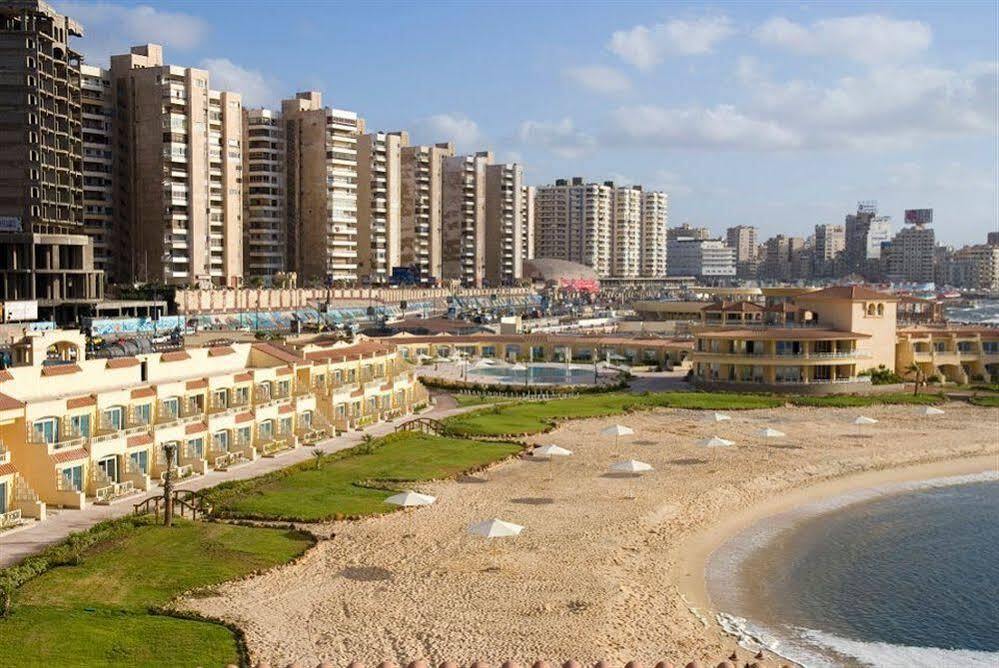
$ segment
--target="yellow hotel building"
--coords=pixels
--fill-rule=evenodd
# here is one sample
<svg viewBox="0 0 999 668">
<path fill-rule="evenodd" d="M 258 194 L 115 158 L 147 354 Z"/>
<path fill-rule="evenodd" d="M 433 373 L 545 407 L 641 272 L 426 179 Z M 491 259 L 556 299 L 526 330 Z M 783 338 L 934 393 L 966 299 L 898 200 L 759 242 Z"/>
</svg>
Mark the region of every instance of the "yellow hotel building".
<svg viewBox="0 0 999 668">
<path fill-rule="evenodd" d="M 110 359 L 85 359 L 85 338 L 76 331 L 29 332 L 14 348 L 15 365 L 0 374 L 0 528 L 30 517 L 44 519 L 46 506 L 81 508 L 152 488 L 161 481 L 167 466 L 165 445 L 173 445 L 175 470 L 179 476 L 202 475 L 280 453 L 344 431 L 410 413 L 428 402 L 427 393 L 393 345 L 372 341 L 291 347 L 269 343 L 242 343 Z"/>
</svg>

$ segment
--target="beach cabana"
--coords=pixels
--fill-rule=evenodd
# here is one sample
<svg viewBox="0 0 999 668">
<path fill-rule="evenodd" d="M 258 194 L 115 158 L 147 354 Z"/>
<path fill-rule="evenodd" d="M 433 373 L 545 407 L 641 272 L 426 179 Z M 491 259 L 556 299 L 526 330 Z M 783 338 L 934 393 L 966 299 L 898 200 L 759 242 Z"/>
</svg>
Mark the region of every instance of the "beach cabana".
<svg viewBox="0 0 999 668">
<path fill-rule="evenodd" d="M 701 440 L 697 442 L 698 445 L 704 447 L 728 447 L 736 444 L 732 441 L 715 436 Z"/>
</svg>

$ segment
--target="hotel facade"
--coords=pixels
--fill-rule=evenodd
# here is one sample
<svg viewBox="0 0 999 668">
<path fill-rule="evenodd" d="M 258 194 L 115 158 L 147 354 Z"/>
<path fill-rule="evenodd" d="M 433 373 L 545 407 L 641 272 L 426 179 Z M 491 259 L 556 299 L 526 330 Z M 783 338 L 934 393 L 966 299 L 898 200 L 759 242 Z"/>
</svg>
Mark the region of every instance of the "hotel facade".
<svg viewBox="0 0 999 668">
<path fill-rule="evenodd" d="M 265 343 L 240 343 L 108 359 L 85 359 L 85 338 L 77 332 L 57 330 L 43 333 L 29 332 L 15 347 L 14 365 L 0 374 L 0 525 L 31 517 L 44 519 L 47 506 L 82 508 L 151 489 L 162 481 L 167 468 L 167 452 L 172 452 L 175 473 L 181 478 L 208 474 L 316 442 L 339 433 L 408 414 L 428 402 L 428 395 L 394 345 L 364 339 L 352 345 L 317 342 L 294 347 Z"/>
</svg>

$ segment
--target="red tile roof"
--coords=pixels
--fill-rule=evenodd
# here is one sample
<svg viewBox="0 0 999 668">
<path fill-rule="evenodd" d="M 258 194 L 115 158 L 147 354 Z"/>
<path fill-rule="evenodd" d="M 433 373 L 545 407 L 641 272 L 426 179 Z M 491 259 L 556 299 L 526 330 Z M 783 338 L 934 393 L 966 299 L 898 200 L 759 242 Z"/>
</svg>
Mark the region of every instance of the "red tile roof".
<svg viewBox="0 0 999 668">
<path fill-rule="evenodd" d="M 6 476 L 17 473 L 17 469 L 15 467 L 13 463 L 8 463 L 0 465 L 0 477 Z"/>
<path fill-rule="evenodd" d="M 256 350 L 281 361 L 292 364 L 301 363 L 304 359 L 293 350 L 277 344 L 265 342 L 263 343 L 254 343 L 252 347 Z"/>
<path fill-rule="evenodd" d="M 138 388 L 131 391 L 130 396 L 132 399 L 136 399 L 150 397 L 155 396 L 156 392 L 154 388 L 150 387 L 145 387 L 143 388 Z"/>
<path fill-rule="evenodd" d="M 211 357 L 222 356 L 232 354 L 235 352 L 234 349 L 228 346 L 217 346 L 209 349 L 208 354 Z"/>
<path fill-rule="evenodd" d="M 25 404 L 24 402 L 4 394 L 0 393 L 0 411 L 13 410 L 23 408 Z"/>
<path fill-rule="evenodd" d="M 58 365 L 51 365 L 43 366 L 41 373 L 42 376 L 57 376 L 70 374 L 80 372 L 81 368 L 75 364 L 62 364 Z"/>
<path fill-rule="evenodd" d="M 253 412 L 247 412 L 241 413 L 236 415 L 234 419 L 235 423 L 241 423 L 251 421 L 253 420 Z"/>
<path fill-rule="evenodd" d="M 365 356 L 371 356 L 391 354 L 395 351 L 395 346 L 380 342 L 372 341 L 363 341 L 351 346 L 312 351 L 306 354 L 306 359 L 313 360 L 329 360 L 333 361 L 361 359 Z M 406 342 L 407 338 L 399 340 Z"/>
<path fill-rule="evenodd" d="M 172 351 L 161 354 L 161 362 L 171 362 L 191 359 L 189 354 L 185 351 Z"/>
<path fill-rule="evenodd" d="M 754 303 L 746 301 L 741 301 L 732 303 L 711 304 L 703 308 L 702 311 L 713 312 L 736 313 L 759 312 L 765 311 L 764 307 L 758 305 Z"/>
<path fill-rule="evenodd" d="M 126 447 L 137 447 L 152 444 L 154 441 L 153 436 L 149 434 L 139 434 L 141 435 L 132 436 L 127 439 Z"/>
<path fill-rule="evenodd" d="M 284 404 L 279 407 L 278 412 L 280 414 L 285 414 L 294 412 L 294 407 L 290 404 Z"/>
<path fill-rule="evenodd" d="M 236 374 L 234 376 L 234 382 L 245 382 L 253 380 L 253 371 L 247 371 L 247 372 Z"/>
<path fill-rule="evenodd" d="M 350 396 L 354 398 L 361 397 L 365 396 L 364 395 L 364 391 L 363 389 L 360 389 L 353 391 Z"/>
<path fill-rule="evenodd" d="M 107 360 L 106 364 L 106 368 L 113 369 L 133 367 L 141 364 L 139 359 L 132 357 L 126 357 L 122 358 L 115 358 Z"/>
<path fill-rule="evenodd" d="M 288 375 L 292 373 L 293 371 L 292 367 L 283 367 L 276 370 L 276 375 L 281 376 Z"/>
<path fill-rule="evenodd" d="M 13 379 L 13 375 L 8 370 L 4 369 L 5 370 L 0 370 L 0 382 L 8 381 Z"/>
<path fill-rule="evenodd" d="M 191 390 L 204 389 L 208 387 L 208 379 L 195 379 L 187 382 L 185 386 L 186 390 Z"/>
<path fill-rule="evenodd" d="M 704 329 L 696 332 L 695 337 L 700 338 L 771 340 L 847 340 L 872 338 L 870 334 L 837 330 L 802 328 L 788 328 L 776 326 L 772 328 L 750 329 Z"/>
<path fill-rule="evenodd" d="M 86 395 L 86 396 L 71 398 L 67 400 L 67 409 L 81 408 L 80 407 L 96 405 L 96 398 L 91 395 Z"/>
<path fill-rule="evenodd" d="M 58 451 L 50 456 L 51 461 L 57 464 L 76 461 L 88 458 L 88 452 L 82 448 L 77 449 Z"/>
<path fill-rule="evenodd" d="M 195 422 L 187 425 L 185 429 L 185 433 L 189 435 L 207 431 L 208 427 L 204 422 Z"/>
</svg>

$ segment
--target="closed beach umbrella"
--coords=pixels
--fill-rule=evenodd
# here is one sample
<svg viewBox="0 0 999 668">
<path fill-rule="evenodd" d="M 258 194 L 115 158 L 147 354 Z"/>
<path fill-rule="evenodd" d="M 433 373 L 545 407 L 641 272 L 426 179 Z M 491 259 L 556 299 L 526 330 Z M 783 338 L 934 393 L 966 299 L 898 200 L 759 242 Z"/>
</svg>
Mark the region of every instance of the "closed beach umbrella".
<svg viewBox="0 0 999 668">
<path fill-rule="evenodd" d="M 510 537 L 514 537 L 520 534 L 525 527 L 494 518 L 476 523 L 468 527 L 468 533 L 475 536 L 483 537 L 488 539 Z"/>
<path fill-rule="evenodd" d="M 918 410 L 918 414 L 924 416 L 933 416 L 946 414 L 944 410 L 931 406 L 927 406 Z"/>
<path fill-rule="evenodd" d="M 877 424 L 879 420 L 865 416 L 858 416 L 853 420 L 853 424 L 859 426 L 866 425 L 870 425 Z"/>
<path fill-rule="evenodd" d="M 622 436 L 633 435 L 634 431 L 626 426 L 615 424 L 601 430 L 600 434 L 604 436 L 613 436 L 615 439 L 615 451 L 619 444 L 619 438 Z"/>
<path fill-rule="evenodd" d="M 515 371 L 526 371 L 527 369 L 528 368 L 524 365 L 519 363 L 513 364 L 515 365 L 510 366 L 510 370 Z"/>
<path fill-rule="evenodd" d="M 734 445 L 735 442 L 715 436 L 713 437 L 698 441 L 698 445 L 705 447 L 726 447 Z"/>
<path fill-rule="evenodd" d="M 643 473 L 650 472 L 654 470 L 650 464 L 632 459 L 618 462 L 615 463 L 610 467 L 612 471 L 617 472 L 629 473 L 639 475 Z"/>
<path fill-rule="evenodd" d="M 548 444 L 535 449 L 532 453 L 534 457 L 543 458 L 547 458 L 549 463 L 549 480 L 553 479 L 552 462 L 557 457 L 567 457 L 573 455 L 572 451 L 553 444 Z"/>
<path fill-rule="evenodd" d="M 707 421 L 716 423 L 718 422 L 729 421 L 732 419 L 729 415 L 722 413 L 718 412 L 714 412 L 708 415 Z"/>
<path fill-rule="evenodd" d="M 765 438 L 780 438 L 785 436 L 785 433 L 773 428 L 768 427 L 763 429 L 758 432 L 761 437 Z"/>
</svg>

